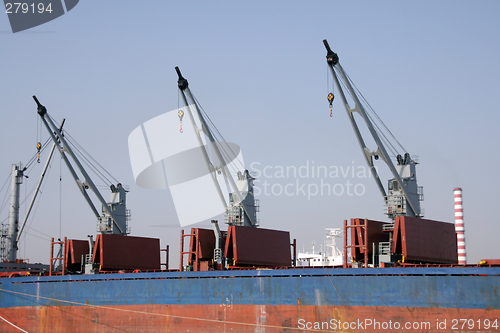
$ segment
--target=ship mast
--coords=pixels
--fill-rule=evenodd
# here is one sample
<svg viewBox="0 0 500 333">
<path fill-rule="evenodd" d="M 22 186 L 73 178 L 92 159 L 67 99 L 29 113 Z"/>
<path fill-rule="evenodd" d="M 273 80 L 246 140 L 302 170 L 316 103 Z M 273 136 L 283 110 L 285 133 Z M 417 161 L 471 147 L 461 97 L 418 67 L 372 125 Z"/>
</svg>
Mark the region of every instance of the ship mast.
<svg viewBox="0 0 500 333">
<path fill-rule="evenodd" d="M 19 201 L 20 185 L 22 184 L 24 175 L 25 168 L 23 169 L 21 164 L 17 165 L 13 165 L 12 168 L 11 194 L 10 207 L 8 221 L 8 231 L 6 241 L 6 252 L 5 261 L 10 262 L 14 262 L 17 258 L 17 249 L 18 251 L 17 241 L 19 221 Z"/>
</svg>

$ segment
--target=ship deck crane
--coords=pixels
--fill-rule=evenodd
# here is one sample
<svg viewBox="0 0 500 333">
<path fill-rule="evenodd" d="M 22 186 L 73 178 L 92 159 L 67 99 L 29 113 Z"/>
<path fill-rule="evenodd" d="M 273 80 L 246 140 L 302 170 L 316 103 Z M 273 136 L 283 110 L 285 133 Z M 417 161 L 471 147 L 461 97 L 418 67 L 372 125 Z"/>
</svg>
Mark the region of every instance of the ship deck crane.
<svg viewBox="0 0 500 333">
<path fill-rule="evenodd" d="M 237 173 L 238 179 L 235 181 L 229 171 L 221 150 L 222 144 L 216 140 L 201 111 L 201 107 L 194 97 L 189 87 L 188 81 L 183 77 L 178 67 L 175 68 L 178 75 L 178 87 L 191 123 L 196 132 L 198 143 L 202 150 L 205 161 L 210 171 L 215 186 L 218 192 L 226 212 L 228 225 L 232 225 L 256 227 L 258 226 L 256 215 L 257 209 L 256 200 L 254 199 L 253 184 L 254 178 L 250 176 L 248 169 Z M 229 194 L 229 205 L 226 201 L 215 175 L 216 172 L 223 173 L 229 184 L 233 192 Z M 199 133 L 204 133 L 208 138 L 211 146 L 219 163 L 212 163 L 202 139 Z M 198 128 L 195 122 L 193 113 L 199 118 L 202 128 Z M 180 110 L 179 116 L 182 126 L 182 119 L 183 115 Z"/>
<path fill-rule="evenodd" d="M 338 55 L 332 51 L 326 40 L 323 41 L 327 51 L 327 63 L 332 75 L 352 126 L 366 161 L 382 195 L 387 209 L 386 213 L 390 219 L 394 221 L 397 216 L 423 217 L 419 202 L 423 199 L 422 188 L 417 185 L 416 172 L 416 165 L 418 163 L 411 158 L 409 153 L 405 152 L 404 155 L 397 154 L 396 158 L 397 164 L 396 166 L 391 159 L 383 142 L 384 136 L 380 132 L 379 128 L 368 114 L 360 98 L 353 85 L 340 64 Z M 388 181 L 388 191 L 385 190 L 373 161 L 380 158 L 385 162 L 394 178 Z M 370 150 L 366 145 L 355 118 L 356 113 L 363 119 L 371 135 L 377 146 L 376 150 Z M 350 106 L 342 87 L 344 86 L 354 103 L 354 107 Z M 331 106 L 334 98 L 333 94 L 329 94 L 328 98 Z"/>
<path fill-rule="evenodd" d="M 46 107 L 42 105 L 34 95 L 33 97 L 37 105 L 37 111 L 52 139 L 55 145 L 59 151 L 78 187 L 98 220 L 98 228 L 101 233 L 106 234 L 111 234 L 126 235 L 129 233 L 127 224 L 129 215 L 126 205 L 126 191 L 120 183 L 110 186 L 111 190 L 111 199 L 109 203 L 106 202 L 85 169 L 82 165 L 58 127 L 54 123 L 51 117 L 48 115 Z M 93 192 L 102 205 L 102 215 L 97 209 L 89 196 L 88 189 Z M 67 155 L 71 157 L 76 167 L 80 172 L 84 179 L 82 182 Z"/>
</svg>

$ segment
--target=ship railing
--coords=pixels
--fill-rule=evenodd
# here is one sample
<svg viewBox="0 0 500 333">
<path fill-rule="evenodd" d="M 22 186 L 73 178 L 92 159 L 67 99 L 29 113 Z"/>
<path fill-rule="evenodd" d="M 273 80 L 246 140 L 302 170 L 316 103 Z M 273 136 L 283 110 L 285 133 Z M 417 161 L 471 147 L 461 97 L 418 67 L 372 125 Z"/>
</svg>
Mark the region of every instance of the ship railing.
<svg viewBox="0 0 500 333">
<path fill-rule="evenodd" d="M 394 230 L 395 223 L 394 225 L 394 223 L 388 223 L 386 224 L 385 224 L 382 226 L 382 230 L 385 231 L 390 230 Z"/>
</svg>

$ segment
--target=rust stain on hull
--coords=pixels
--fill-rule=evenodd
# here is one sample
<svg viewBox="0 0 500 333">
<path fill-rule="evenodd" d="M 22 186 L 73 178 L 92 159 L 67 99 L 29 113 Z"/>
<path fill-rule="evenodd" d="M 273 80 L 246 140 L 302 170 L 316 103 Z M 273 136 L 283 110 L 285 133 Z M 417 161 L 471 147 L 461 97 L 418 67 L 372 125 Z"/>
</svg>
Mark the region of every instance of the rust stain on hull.
<svg viewBox="0 0 500 333">
<path fill-rule="evenodd" d="M 52 306 L 5 308 L 1 309 L 1 316 L 13 324 L 30 333 L 47 332 L 55 333 L 64 332 L 175 332 L 280 332 L 327 331 L 355 331 L 372 332 L 391 331 L 391 329 L 371 329 L 362 325 L 363 329 L 342 329 L 342 322 L 364 322 L 370 320 L 382 323 L 387 322 L 404 324 L 409 323 L 429 323 L 432 331 L 437 330 L 437 324 L 446 321 L 446 328 L 438 331 L 461 331 L 452 329 L 452 320 L 464 318 L 480 321 L 500 319 L 500 310 L 486 309 L 409 308 L 403 307 L 335 306 L 248 305 L 132 305 L 128 306 Z M 20 332 L 3 320 L 0 324 L 0 332 Z M 314 323 L 328 323 L 327 328 L 314 329 Z M 308 330 L 303 326 L 310 322 Z"/>
</svg>

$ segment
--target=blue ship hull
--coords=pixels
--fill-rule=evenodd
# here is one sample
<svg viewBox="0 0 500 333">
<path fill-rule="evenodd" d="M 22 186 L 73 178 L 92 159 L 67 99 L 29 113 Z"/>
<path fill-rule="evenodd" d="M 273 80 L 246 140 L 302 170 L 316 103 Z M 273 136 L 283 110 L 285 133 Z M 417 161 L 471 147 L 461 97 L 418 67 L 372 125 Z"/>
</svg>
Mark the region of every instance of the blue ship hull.
<svg viewBox="0 0 500 333">
<path fill-rule="evenodd" d="M 430 322 L 432 328 L 445 320 L 447 329 L 452 329 L 453 320 L 470 319 L 478 326 L 493 325 L 500 317 L 500 267 L 420 267 L 416 268 L 370 268 L 366 269 L 318 268 L 196 272 L 173 272 L 21 277 L 0 279 L 0 308 L 0 328 L 16 326 L 30 332 L 43 332 L 45 328 L 52 327 L 51 332 L 76 331 L 86 332 L 132 331 L 194 331 L 198 330 L 220 332 L 222 326 L 233 331 L 279 332 L 314 329 L 320 323 L 329 330 L 341 329 L 343 324 L 356 322 L 396 323 Z M 138 323 L 136 316 L 148 318 Z M 363 331 L 370 330 L 363 326 Z"/>
</svg>

